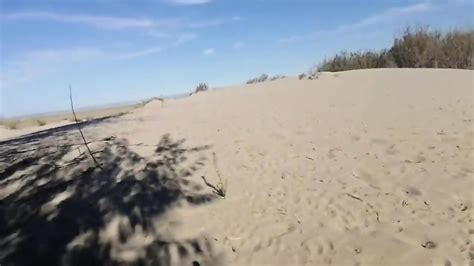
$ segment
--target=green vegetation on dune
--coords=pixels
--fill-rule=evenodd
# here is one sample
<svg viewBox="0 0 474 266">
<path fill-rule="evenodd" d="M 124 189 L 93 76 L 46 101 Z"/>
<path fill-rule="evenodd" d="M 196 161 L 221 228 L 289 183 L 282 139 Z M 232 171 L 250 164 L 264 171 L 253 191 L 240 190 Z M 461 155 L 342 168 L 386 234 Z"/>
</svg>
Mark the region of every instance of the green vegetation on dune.
<svg viewBox="0 0 474 266">
<path fill-rule="evenodd" d="M 341 52 L 333 57 L 325 60 L 318 65 L 316 70 L 334 72 L 358 69 L 377 68 L 443 68 L 474 69 L 474 30 L 441 32 L 435 30 L 433 31 L 423 27 L 420 27 L 415 29 L 407 28 L 404 32 L 401 37 L 395 39 L 391 48 L 377 51 Z"/>
<path fill-rule="evenodd" d="M 246 84 L 251 84 L 264 82 L 268 81 L 272 81 L 286 78 L 286 76 L 284 75 L 275 75 L 271 77 L 266 74 L 261 74 L 261 75 L 255 78 L 251 79 L 246 82 Z"/>
</svg>

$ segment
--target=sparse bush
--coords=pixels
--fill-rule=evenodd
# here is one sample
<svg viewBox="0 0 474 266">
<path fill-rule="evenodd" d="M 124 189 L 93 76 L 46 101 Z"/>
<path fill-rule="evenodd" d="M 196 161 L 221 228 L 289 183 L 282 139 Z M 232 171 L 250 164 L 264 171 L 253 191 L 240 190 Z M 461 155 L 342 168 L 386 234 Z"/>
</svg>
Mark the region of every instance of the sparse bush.
<svg viewBox="0 0 474 266">
<path fill-rule="evenodd" d="M 18 127 L 19 122 L 16 120 L 11 120 L 7 121 L 2 121 L 1 124 L 2 125 L 11 130 L 15 130 L 19 128 Z"/>
<path fill-rule="evenodd" d="M 311 74 L 306 77 L 310 80 L 312 80 L 319 79 L 319 78 L 321 75 L 321 73 L 316 70 L 317 71 L 311 72 Z"/>
<path fill-rule="evenodd" d="M 46 122 L 42 120 L 38 119 L 35 121 L 38 126 L 42 126 L 46 125 Z"/>
<path fill-rule="evenodd" d="M 287 77 L 284 75 L 276 75 L 272 77 L 271 76 L 270 81 L 278 80 L 279 79 L 283 79 Z"/>
<path fill-rule="evenodd" d="M 422 67 L 435 68 L 454 68 L 473 69 L 473 56 L 474 34 L 473 30 L 465 32 L 455 31 L 448 32 L 444 34 L 438 31 L 430 31 L 425 28 L 421 27 L 413 30 L 409 28 L 406 29 L 402 37 L 395 39 L 394 44 L 390 51 L 395 61 L 399 67 L 405 67 L 418 68 Z"/>
<path fill-rule="evenodd" d="M 262 82 L 267 81 L 268 77 L 268 75 L 266 74 L 262 74 L 259 78 L 258 76 L 257 82 Z"/>
<path fill-rule="evenodd" d="M 268 75 L 266 74 L 262 74 L 258 77 L 247 81 L 246 84 L 250 84 L 263 82 L 268 80 Z"/>
<path fill-rule="evenodd" d="M 451 31 L 446 33 L 442 33 L 438 31 L 431 31 L 424 27 L 420 27 L 413 30 L 409 28 L 405 30 L 401 37 L 395 39 L 391 48 L 387 50 L 358 52 L 342 52 L 329 59 L 323 60 L 317 68 L 317 71 L 329 71 L 333 72 L 357 69 L 398 67 L 405 68 L 452 68 L 473 69 L 474 55 L 474 30 L 464 31 Z"/>
<path fill-rule="evenodd" d="M 305 78 L 306 76 L 307 75 L 303 73 L 298 76 L 299 80 L 301 80 Z"/>
<path fill-rule="evenodd" d="M 195 92 L 196 93 L 203 91 L 207 91 L 209 89 L 207 84 L 205 83 L 201 83 L 196 87 Z"/>
<path fill-rule="evenodd" d="M 474 29 L 466 32 L 456 31 L 449 32 L 444 36 L 443 45 L 443 51 L 446 58 L 446 62 L 444 67 L 453 68 L 470 69 L 474 69 Z"/>
<path fill-rule="evenodd" d="M 330 59 L 326 59 L 317 67 L 317 71 L 330 71 L 332 72 L 359 69 L 392 67 L 396 66 L 393 62 L 392 58 L 387 50 L 383 50 L 379 52 L 367 51 L 352 52 L 350 53 L 344 51 L 338 54 Z"/>
<path fill-rule="evenodd" d="M 442 37 L 441 33 L 435 31 L 431 33 L 424 28 L 418 28 L 414 30 L 407 28 L 401 37 L 394 40 L 394 43 L 390 51 L 398 67 L 420 68 L 421 67 L 438 67 L 442 61 L 444 61 L 442 49 Z"/>
</svg>

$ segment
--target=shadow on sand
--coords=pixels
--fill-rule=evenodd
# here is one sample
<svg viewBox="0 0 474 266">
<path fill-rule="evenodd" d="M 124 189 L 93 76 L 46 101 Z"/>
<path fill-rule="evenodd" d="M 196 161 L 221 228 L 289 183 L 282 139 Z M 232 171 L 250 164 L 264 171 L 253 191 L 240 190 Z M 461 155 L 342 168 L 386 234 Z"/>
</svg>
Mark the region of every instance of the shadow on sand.
<svg viewBox="0 0 474 266">
<path fill-rule="evenodd" d="M 46 136 L 63 136 L 75 128 L 67 126 L 21 137 L 21 138 L 0 143 L 0 265 L 168 265 L 176 262 L 180 265 L 203 265 L 202 260 L 213 252 L 211 240 L 199 238 L 176 241 L 163 238 L 157 224 L 161 216 L 171 207 L 181 205 L 201 205 L 217 198 L 214 194 L 205 192 L 202 186 L 187 178 L 203 166 L 206 160 L 201 153 L 210 147 L 184 147 L 184 140 L 175 141 L 168 135 L 161 136 L 152 156 L 145 158 L 130 150 L 126 140 L 105 141 L 95 153 L 103 169 L 97 168 L 85 153 L 79 155 L 73 146 L 61 145 L 54 148 L 41 148 L 41 140 Z M 29 151 L 18 153 L 12 152 L 19 150 Z"/>
</svg>

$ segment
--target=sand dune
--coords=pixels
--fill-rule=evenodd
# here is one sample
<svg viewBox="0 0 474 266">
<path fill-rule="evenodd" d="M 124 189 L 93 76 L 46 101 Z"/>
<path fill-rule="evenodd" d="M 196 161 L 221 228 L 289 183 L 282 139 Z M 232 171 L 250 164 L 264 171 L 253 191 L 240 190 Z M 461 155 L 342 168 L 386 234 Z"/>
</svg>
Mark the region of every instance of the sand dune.
<svg viewBox="0 0 474 266">
<path fill-rule="evenodd" d="M 56 146 L 80 142 L 75 128 L 61 128 L 1 142 L 0 178 L 1 218 L 0 261 L 2 265 L 26 264 L 36 261 L 54 264 L 112 263 L 131 263 L 139 260 L 184 265 L 470 265 L 474 262 L 473 236 L 474 172 L 473 72 L 466 70 L 416 69 L 378 69 L 321 74 L 317 80 L 300 80 L 293 78 L 203 92 L 178 100 L 154 101 L 121 117 L 83 125 L 86 138 L 98 141 L 91 144 L 104 168 L 98 170 L 80 145 L 62 148 Z M 212 184 L 217 184 L 219 175 L 228 184 L 225 200 L 216 195 L 203 183 L 202 175 Z"/>
</svg>

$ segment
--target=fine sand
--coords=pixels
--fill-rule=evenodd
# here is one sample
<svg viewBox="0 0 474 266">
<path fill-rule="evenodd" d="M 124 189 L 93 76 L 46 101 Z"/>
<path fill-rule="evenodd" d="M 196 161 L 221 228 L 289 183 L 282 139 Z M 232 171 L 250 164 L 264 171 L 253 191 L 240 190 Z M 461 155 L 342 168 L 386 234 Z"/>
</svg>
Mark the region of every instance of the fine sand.
<svg viewBox="0 0 474 266">
<path fill-rule="evenodd" d="M 473 71 L 430 69 L 378 69 L 321 74 L 314 80 L 292 78 L 203 92 L 178 100 L 153 101 L 120 117 L 83 124 L 83 131 L 102 168 L 97 167 L 87 155 L 75 128 L 70 127 L 48 130 L 22 138 L 12 139 L 0 143 L 0 244 L 0 264 L 92 264 L 127 264 L 139 261 L 179 265 L 472 265 L 474 261 L 474 170 Z M 213 186 L 226 185 L 226 198 L 215 195 L 202 177 Z"/>
</svg>

